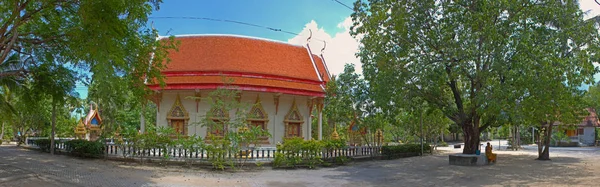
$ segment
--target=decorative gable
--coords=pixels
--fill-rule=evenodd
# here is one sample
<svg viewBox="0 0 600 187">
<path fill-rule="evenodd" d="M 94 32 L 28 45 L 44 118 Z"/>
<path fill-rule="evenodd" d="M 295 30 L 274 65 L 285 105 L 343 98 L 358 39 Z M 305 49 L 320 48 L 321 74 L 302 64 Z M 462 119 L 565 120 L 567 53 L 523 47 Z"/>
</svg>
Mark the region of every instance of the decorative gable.
<svg viewBox="0 0 600 187">
<path fill-rule="evenodd" d="M 189 115 L 187 111 L 181 102 L 180 97 L 181 96 L 177 95 L 175 102 L 167 114 L 167 119 L 189 119 Z"/>
<path fill-rule="evenodd" d="M 249 120 L 264 120 L 268 119 L 268 115 L 264 109 L 261 102 L 260 98 L 257 96 L 255 103 L 251 109 L 249 113 Z"/>
<path fill-rule="evenodd" d="M 288 112 L 285 117 L 285 121 L 288 122 L 304 122 L 303 117 L 299 111 L 297 105 L 295 99 L 292 104 L 292 106 Z"/>
</svg>

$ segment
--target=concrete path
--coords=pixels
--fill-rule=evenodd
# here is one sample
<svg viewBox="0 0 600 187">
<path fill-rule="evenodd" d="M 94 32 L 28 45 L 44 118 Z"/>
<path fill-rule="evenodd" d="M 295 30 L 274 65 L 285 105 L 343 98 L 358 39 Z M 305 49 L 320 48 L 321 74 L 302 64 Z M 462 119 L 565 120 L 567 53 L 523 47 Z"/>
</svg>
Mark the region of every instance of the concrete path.
<svg viewBox="0 0 600 187">
<path fill-rule="evenodd" d="M 0 146 L 0 186 L 82 186 L 86 187 L 97 186 L 261 186 L 404 186 L 595 186 L 600 177 L 596 174 L 600 172 L 600 153 L 600 149 L 594 148 L 559 150 L 551 150 L 552 161 L 536 161 L 535 150 L 513 151 L 498 151 L 498 164 L 480 167 L 449 166 L 447 154 L 461 151 L 450 147 L 440 147 L 444 153 L 428 156 L 389 160 L 360 162 L 333 168 L 282 170 L 275 170 L 268 168 L 237 172 L 226 172 L 176 166 L 152 166 L 111 161 L 81 159 L 58 155 L 54 156 L 36 151 L 22 149 L 14 146 Z"/>
</svg>

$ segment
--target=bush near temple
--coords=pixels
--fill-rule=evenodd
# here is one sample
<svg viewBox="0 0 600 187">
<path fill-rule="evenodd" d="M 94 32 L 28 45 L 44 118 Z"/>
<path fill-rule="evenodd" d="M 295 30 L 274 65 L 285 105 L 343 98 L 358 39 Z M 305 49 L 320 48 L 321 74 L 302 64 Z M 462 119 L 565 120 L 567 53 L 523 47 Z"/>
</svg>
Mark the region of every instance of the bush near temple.
<svg viewBox="0 0 600 187">
<path fill-rule="evenodd" d="M 392 159 L 405 157 L 422 155 L 421 154 L 421 145 L 419 144 L 401 144 L 403 145 L 387 146 L 382 146 L 382 155 L 384 159 Z M 424 144 L 423 147 L 424 152 L 431 152 L 431 146 L 428 144 Z"/>
<path fill-rule="evenodd" d="M 317 166 L 324 164 L 324 162 L 321 158 L 324 149 L 329 150 L 335 150 L 345 148 L 346 144 L 344 140 L 324 140 L 320 141 L 316 140 L 305 140 L 301 138 L 292 138 L 284 140 L 283 144 L 278 144 L 277 149 L 273 163 L 273 167 L 291 167 L 306 166 L 310 168 L 314 168 Z M 342 164 L 348 160 L 345 158 L 342 158 L 333 160 Z"/>
<path fill-rule="evenodd" d="M 104 155 L 104 145 L 102 142 L 98 141 L 76 140 L 71 140 L 66 142 L 65 143 L 66 151 L 70 153 L 71 155 L 88 158 L 98 158 Z"/>
</svg>

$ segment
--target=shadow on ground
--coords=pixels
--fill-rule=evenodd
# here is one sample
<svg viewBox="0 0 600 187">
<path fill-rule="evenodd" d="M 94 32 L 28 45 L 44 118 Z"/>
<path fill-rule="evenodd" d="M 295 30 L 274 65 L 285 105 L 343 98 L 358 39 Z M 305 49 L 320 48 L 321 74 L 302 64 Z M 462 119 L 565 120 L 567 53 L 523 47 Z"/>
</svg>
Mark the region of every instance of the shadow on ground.
<svg viewBox="0 0 600 187">
<path fill-rule="evenodd" d="M 591 183 L 594 181 L 585 181 L 592 177 L 592 172 L 586 171 L 585 167 L 578 167 L 587 164 L 582 162 L 579 158 L 565 157 L 555 157 L 550 161 L 543 161 L 533 160 L 537 157 L 529 155 L 507 155 L 499 154 L 499 160 L 497 164 L 484 166 L 457 166 L 449 165 L 447 154 L 392 160 L 387 160 L 357 163 L 351 166 L 337 168 L 336 171 L 340 171 L 342 175 L 327 175 L 326 177 L 334 179 L 350 181 L 350 184 L 363 185 L 386 186 L 491 186 L 497 185 L 502 186 L 540 185 L 545 187 L 545 184 L 560 185 L 584 185 L 589 182 Z"/>
<path fill-rule="evenodd" d="M 107 161 L 100 159 L 84 159 L 66 156 L 67 155 L 52 155 L 35 150 L 29 150 L 14 146 L 0 146 L 0 174 L 5 174 L 0 176 L 0 186 L 40 186 L 36 184 L 45 184 L 42 186 L 129 186 L 152 185 L 152 171 L 137 170 L 124 168 L 120 168 L 118 163 Z"/>
</svg>

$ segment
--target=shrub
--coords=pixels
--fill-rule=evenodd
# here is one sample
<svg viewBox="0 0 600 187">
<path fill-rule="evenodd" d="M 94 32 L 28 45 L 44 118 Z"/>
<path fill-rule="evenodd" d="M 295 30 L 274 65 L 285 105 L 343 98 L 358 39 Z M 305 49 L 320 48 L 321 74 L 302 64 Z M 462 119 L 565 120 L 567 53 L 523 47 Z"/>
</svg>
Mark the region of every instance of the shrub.
<svg viewBox="0 0 600 187">
<path fill-rule="evenodd" d="M 283 144 L 276 145 L 278 151 L 275 155 L 275 158 L 273 162 L 273 167 L 296 167 L 300 165 L 306 164 L 309 168 L 314 168 L 317 166 L 322 164 L 323 162 L 321 158 L 321 152 L 323 148 L 323 142 L 315 140 L 310 140 L 306 141 L 301 138 L 292 138 L 284 140 Z"/>
<path fill-rule="evenodd" d="M 313 140 L 304 141 L 301 148 L 302 152 L 302 158 L 308 166 L 310 168 L 314 168 L 322 163 L 321 155 L 323 147 L 323 143 L 319 141 L 313 139 Z"/>
<path fill-rule="evenodd" d="M 102 142 L 98 141 L 76 140 L 72 140 L 65 142 L 66 150 L 66 151 L 73 155 L 82 157 L 93 158 L 97 158 L 101 157 L 104 153 L 104 146 Z"/>
<path fill-rule="evenodd" d="M 38 146 L 41 151 L 48 152 L 50 151 L 50 146 L 51 142 L 50 139 L 38 139 L 34 141 L 34 144 Z"/>
<path fill-rule="evenodd" d="M 337 139 L 339 140 L 323 140 L 322 143 L 324 148 L 329 150 L 336 149 L 341 149 L 346 147 L 346 141 L 342 139 Z"/>
<path fill-rule="evenodd" d="M 300 156 L 300 152 L 302 151 L 302 145 L 304 140 L 301 138 L 292 138 L 288 139 L 285 139 L 283 143 L 276 146 L 279 154 L 275 154 L 276 158 L 275 159 L 280 161 L 276 164 L 273 165 L 276 167 L 283 167 L 281 166 L 290 167 L 295 167 L 301 163 L 302 159 Z"/>
<path fill-rule="evenodd" d="M 441 142 L 437 145 L 439 146 L 443 146 L 444 147 L 448 146 L 448 143 L 444 141 Z"/>
<path fill-rule="evenodd" d="M 391 159 L 400 158 L 404 157 L 421 155 L 421 145 L 419 144 L 402 144 L 404 145 L 388 146 L 382 146 L 382 156 L 386 159 Z M 423 147 L 423 151 L 426 152 L 431 152 L 431 146 L 428 144 L 424 144 Z"/>
</svg>

